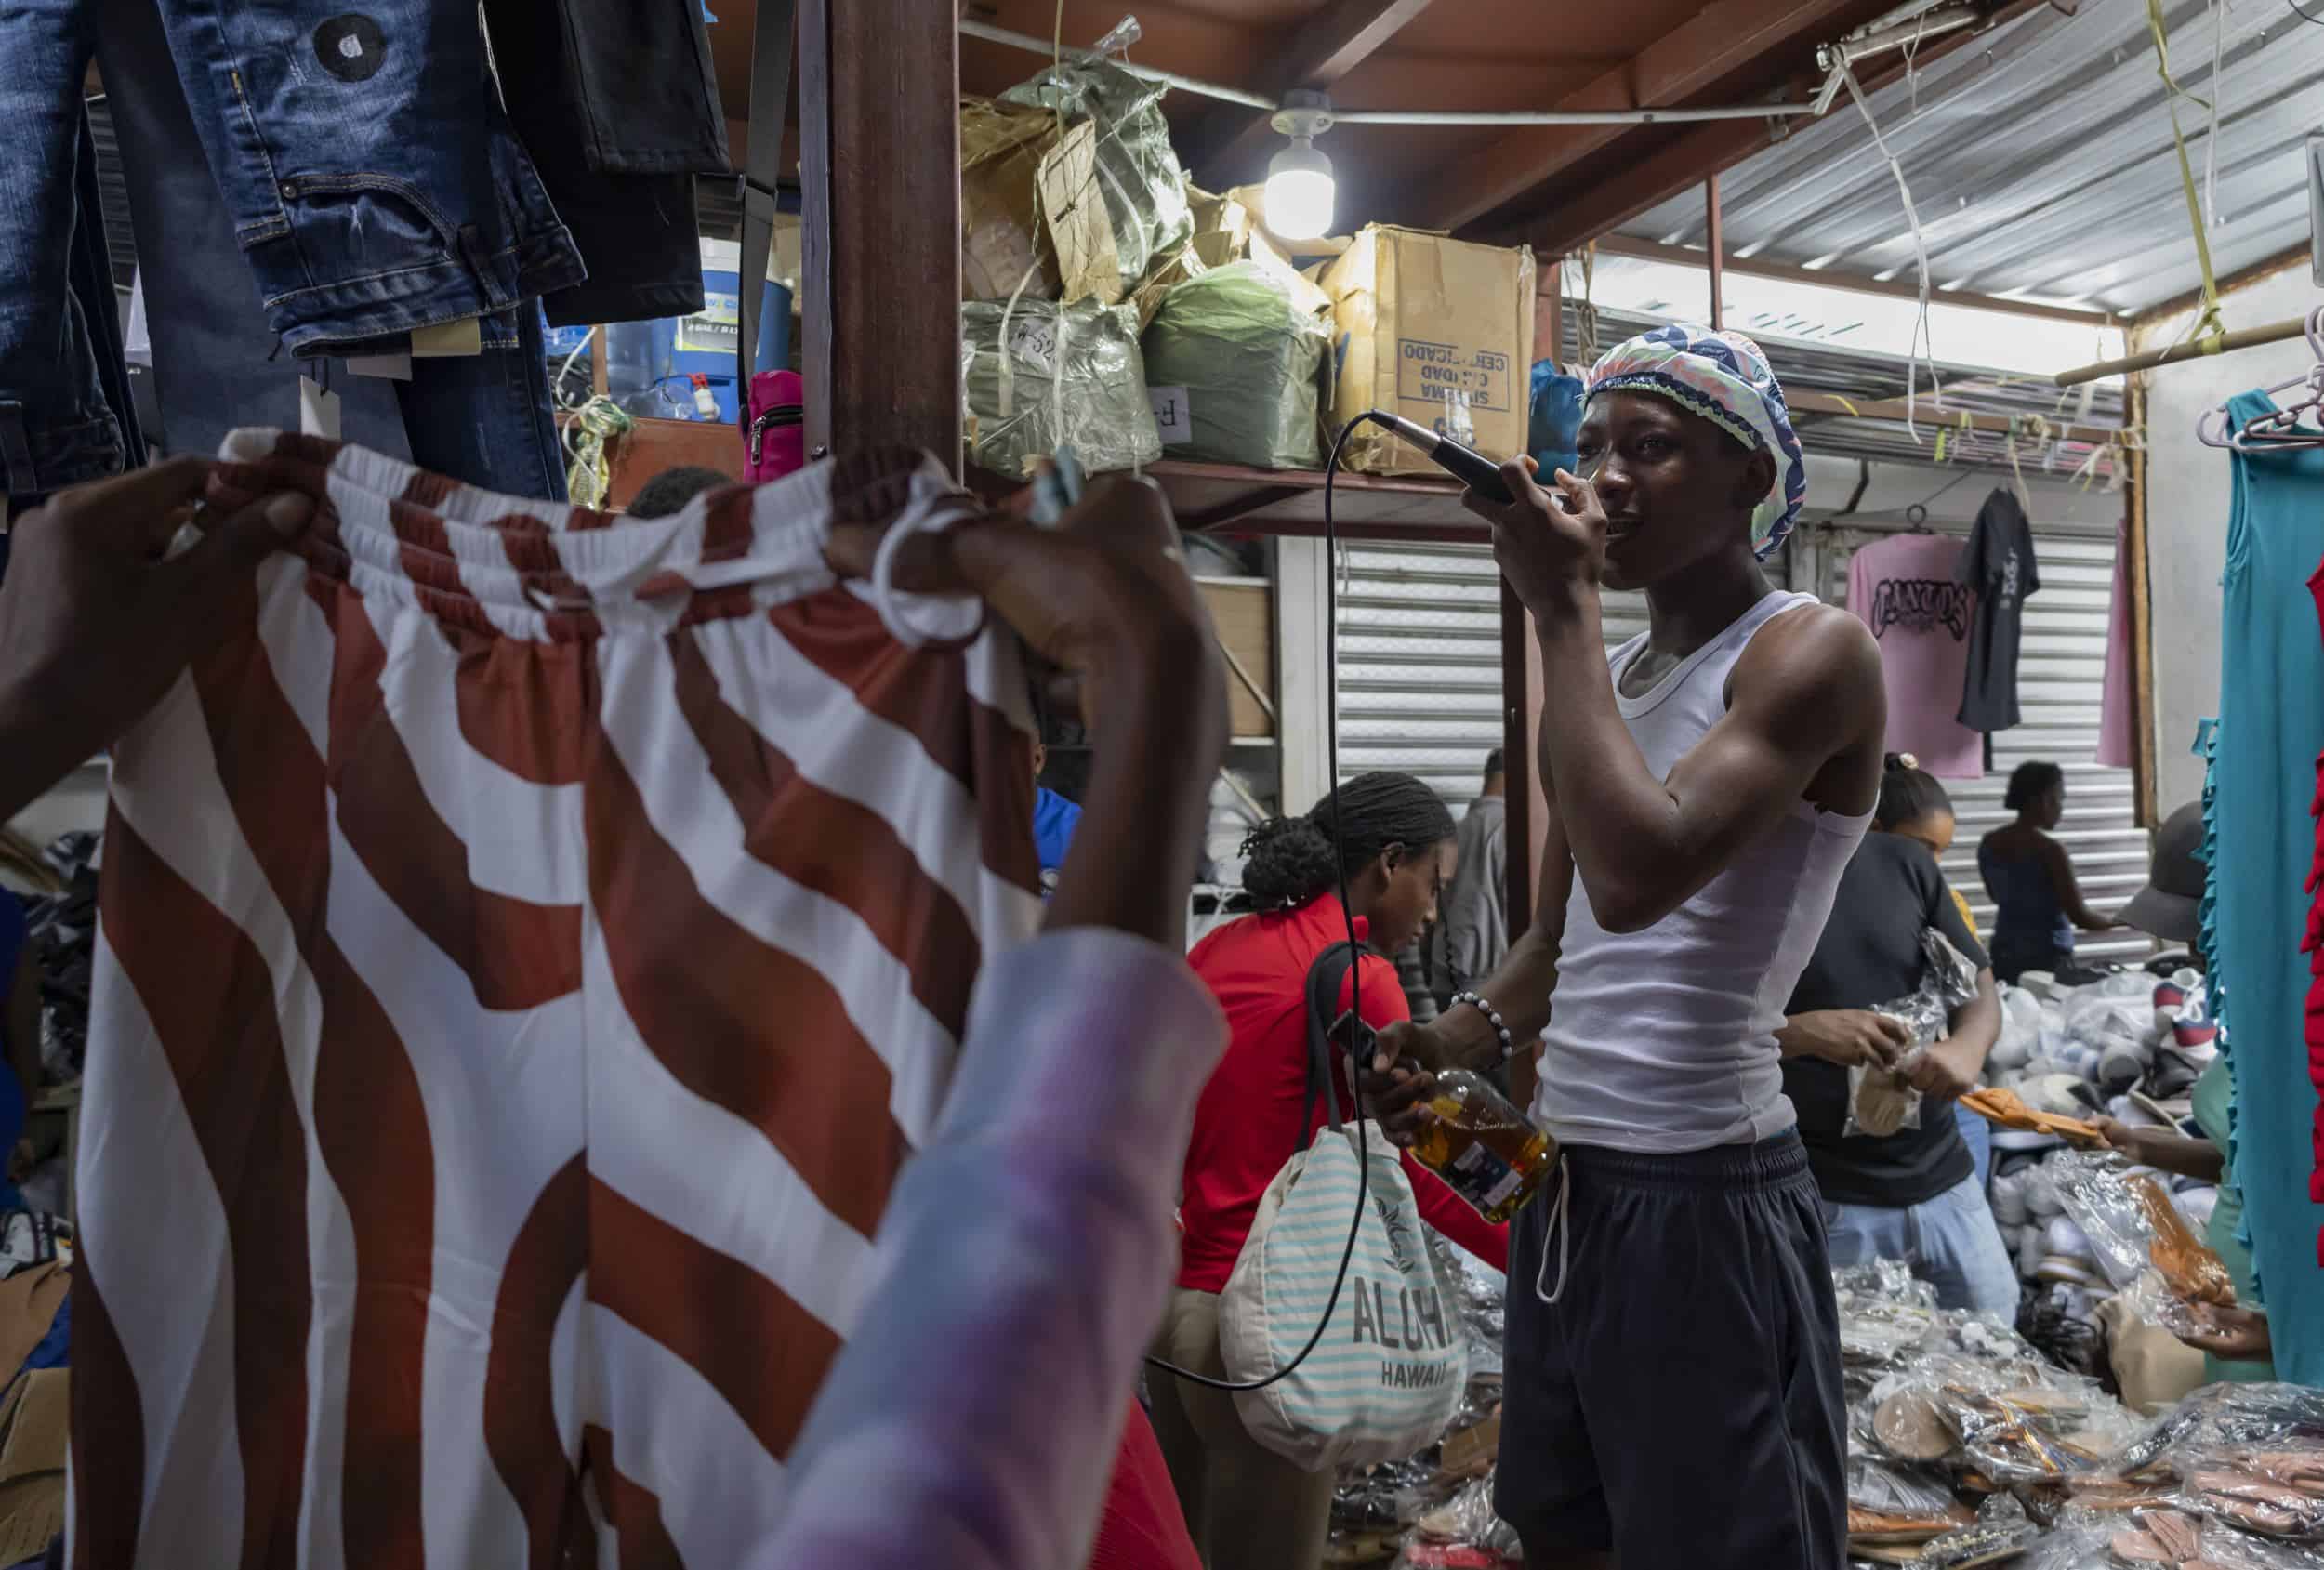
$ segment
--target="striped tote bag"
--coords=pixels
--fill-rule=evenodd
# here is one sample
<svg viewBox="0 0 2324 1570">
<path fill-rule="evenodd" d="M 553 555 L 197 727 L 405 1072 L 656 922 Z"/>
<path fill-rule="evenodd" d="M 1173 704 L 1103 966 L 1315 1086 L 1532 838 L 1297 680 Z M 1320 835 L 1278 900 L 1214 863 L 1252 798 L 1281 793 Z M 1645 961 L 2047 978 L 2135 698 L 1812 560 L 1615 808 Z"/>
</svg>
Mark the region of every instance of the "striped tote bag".
<svg viewBox="0 0 2324 1570">
<path fill-rule="evenodd" d="M 1463 1392 L 1467 1375 L 1465 1339 L 1431 1258 L 1412 1190 L 1393 1147 L 1377 1128 L 1341 1123 L 1328 1067 L 1327 998 L 1335 1002 L 1347 962 L 1343 946 L 1336 961 L 1328 950 L 1309 978 L 1311 1085 L 1319 1088 L 1330 1115 L 1307 1148 L 1291 1155 L 1262 1196 L 1251 1229 L 1221 1300 L 1221 1357 L 1231 1382 L 1265 1384 L 1235 1395 L 1242 1421 L 1256 1440 L 1309 1471 L 1403 1458 L 1440 1438 Z M 1303 1359 L 1301 1355 L 1328 1311 L 1328 1322 Z"/>
</svg>

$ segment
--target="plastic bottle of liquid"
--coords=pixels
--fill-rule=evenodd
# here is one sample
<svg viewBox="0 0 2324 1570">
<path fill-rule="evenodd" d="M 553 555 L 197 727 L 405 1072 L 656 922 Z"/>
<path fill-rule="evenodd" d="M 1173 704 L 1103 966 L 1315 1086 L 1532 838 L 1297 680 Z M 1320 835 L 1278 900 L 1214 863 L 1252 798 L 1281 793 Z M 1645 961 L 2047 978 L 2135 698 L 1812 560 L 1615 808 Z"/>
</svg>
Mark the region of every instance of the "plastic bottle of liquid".
<svg viewBox="0 0 2324 1570">
<path fill-rule="evenodd" d="M 1412 1147 L 1410 1153 L 1483 1216 L 1496 1224 L 1509 1220 L 1529 1202 L 1556 1166 L 1556 1143 L 1485 1078 L 1468 1070 L 1453 1069 L 1435 1074 L 1435 1093 L 1429 1105 L 1434 1115 Z"/>
</svg>

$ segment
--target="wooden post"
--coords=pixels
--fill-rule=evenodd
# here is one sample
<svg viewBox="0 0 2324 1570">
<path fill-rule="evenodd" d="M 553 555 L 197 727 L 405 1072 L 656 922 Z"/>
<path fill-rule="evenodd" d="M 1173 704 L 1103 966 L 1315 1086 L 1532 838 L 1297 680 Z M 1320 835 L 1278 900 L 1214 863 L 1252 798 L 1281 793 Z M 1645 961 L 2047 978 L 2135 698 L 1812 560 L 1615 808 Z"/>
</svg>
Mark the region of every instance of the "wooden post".
<svg viewBox="0 0 2324 1570">
<path fill-rule="evenodd" d="M 2150 604 L 2147 494 L 2148 463 L 2145 442 L 2140 442 L 2130 455 L 2132 471 L 2125 500 L 2127 521 L 2119 548 L 2128 554 L 2125 576 L 2130 594 L 2128 635 L 2133 655 L 2133 759 L 2135 816 L 2142 826 L 2160 826 L 2158 781 L 2159 765 Z M 2131 376 L 2125 422 L 2132 430 L 2144 429 L 2146 402 L 2146 374 Z"/>
<path fill-rule="evenodd" d="M 1710 299 L 1709 323 L 1715 332 L 1723 327 L 1723 230 L 1718 173 L 1714 172 L 1707 179 L 1705 185 Z"/>
<path fill-rule="evenodd" d="M 958 364 L 959 255 L 958 55 L 955 8 L 926 0 L 803 0 L 798 16 L 801 137 L 805 439 L 809 451 L 893 442 L 926 448 L 958 473 L 962 433 Z"/>
</svg>

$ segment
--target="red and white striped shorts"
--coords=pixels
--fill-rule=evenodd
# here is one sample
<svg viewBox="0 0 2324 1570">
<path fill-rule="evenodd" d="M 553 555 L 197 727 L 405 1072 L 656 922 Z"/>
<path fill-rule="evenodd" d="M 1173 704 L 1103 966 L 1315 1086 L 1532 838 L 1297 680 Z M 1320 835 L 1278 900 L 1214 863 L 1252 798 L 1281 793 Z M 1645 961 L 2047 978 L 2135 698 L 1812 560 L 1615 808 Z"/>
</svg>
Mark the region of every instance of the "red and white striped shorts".
<svg viewBox="0 0 2324 1570">
<path fill-rule="evenodd" d="M 940 1108 L 981 957 L 1028 937 L 1039 917 L 1023 684 L 1012 639 L 988 632 L 959 647 L 907 647 L 821 560 L 834 519 L 925 521 L 946 495 L 942 472 L 921 455 L 878 455 L 701 498 L 676 518 L 640 522 L 478 493 L 373 453 L 272 432 L 237 432 L 225 455 L 288 461 L 326 503 L 298 556 L 276 556 L 217 615 L 223 639 L 115 751 L 82 1151 L 73 1437 L 76 1565 L 457 1566 L 733 1564 L 782 1511 L 786 1451 L 872 1283 L 870 1240 L 900 1164 Z"/>
</svg>

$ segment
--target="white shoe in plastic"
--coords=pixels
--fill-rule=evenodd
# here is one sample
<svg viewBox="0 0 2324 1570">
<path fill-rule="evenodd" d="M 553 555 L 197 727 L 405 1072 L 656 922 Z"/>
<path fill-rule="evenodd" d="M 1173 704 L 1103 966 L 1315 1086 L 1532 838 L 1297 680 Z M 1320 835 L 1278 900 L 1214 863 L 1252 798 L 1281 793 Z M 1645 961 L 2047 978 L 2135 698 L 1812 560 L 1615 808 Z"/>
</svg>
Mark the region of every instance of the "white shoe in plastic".
<svg viewBox="0 0 2324 1570">
<path fill-rule="evenodd" d="M 2041 1166 L 2027 1170 L 2025 1194 L 2029 1218 L 2041 1221 L 2064 1215 L 2064 1204 L 2059 1196 L 2052 1175 Z"/>
<path fill-rule="evenodd" d="M 2015 1256 L 2017 1272 L 2022 1279 L 2035 1279 L 2047 1254 L 2045 1226 L 2029 1224 L 2015 1234 Z"/>
<path fill-rule="evenodd" d="M 2086 1287 L 2099 1286 L 2102 1280 L 2094 1261 L 2073 1257 L 2049 1254 L 2041 1260 L 2035 1273 L 2035 1279 Z"/>
<path fill-rule="evenodd" d="M 2027 1171 L 2018 1170 L 1994 1176 L 1989 1184 L 1989 1203 L 1997 1223 L 2004 1227 L 2024 1227 L 2031 1220 L 2027 1198 Z"/>
<path fill-rule="evenodd" d="M 2061 1215 L 2048 1221 L 2046 1232 L 2047 1249 L 2052 1255 L 2082 1260 L 2094 1265 L 2096 1261 L 2094 1250 L 2087 1235 L 2079 1225 L 2068 1217 Z"/>
</svg>

